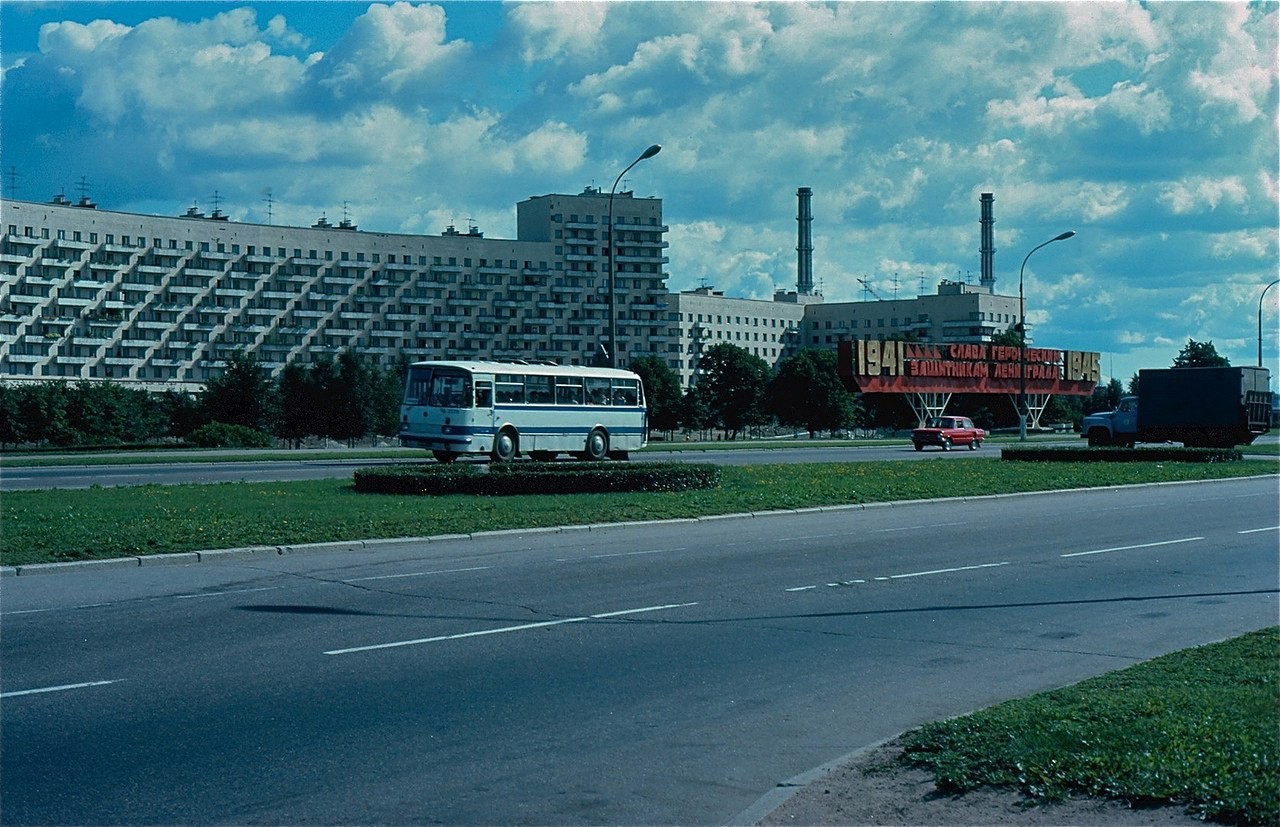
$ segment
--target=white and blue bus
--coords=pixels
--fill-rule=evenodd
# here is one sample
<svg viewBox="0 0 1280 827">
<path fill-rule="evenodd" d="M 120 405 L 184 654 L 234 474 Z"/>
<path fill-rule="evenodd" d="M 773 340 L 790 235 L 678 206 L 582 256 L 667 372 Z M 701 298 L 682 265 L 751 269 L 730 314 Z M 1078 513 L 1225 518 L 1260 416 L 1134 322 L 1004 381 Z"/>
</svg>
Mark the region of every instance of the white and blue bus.
<svg viewBox="0 0 1280 827">
<path fill-rule="evenodd" d="M 643 387 L 639 375 L 620 369 L 507 362 L 463 361 L 428 361 L 410 365 L 401 412 L 400 440 L 405 445 L 427 449 L 441 462 L 450 462 L 465 454 L 486 454 L 494 461 L 507 462 L 522 454 L 537 460 L 548 460 L 563 452 L 588 460 L 626 459 L 629 451 L 641 449 L 647 442 L 647 415 Z"/>
</svg>

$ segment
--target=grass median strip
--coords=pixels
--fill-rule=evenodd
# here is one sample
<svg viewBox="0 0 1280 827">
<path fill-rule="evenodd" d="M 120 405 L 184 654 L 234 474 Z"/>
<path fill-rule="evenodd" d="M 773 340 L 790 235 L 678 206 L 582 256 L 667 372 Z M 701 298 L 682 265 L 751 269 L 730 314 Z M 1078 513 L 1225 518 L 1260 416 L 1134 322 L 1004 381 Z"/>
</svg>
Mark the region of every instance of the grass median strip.
<svg viewBox="0 0 1280 827">
<path fill-rule="evenodd" d="M 722 484 L 716 489 L 683 492 L 492 497 L 456 496 L 429 498 L 394 495 L 358 495 L 349 480 L 133 487 L 6 492 L 0 504 L 0 519 L 4 528 L 0 564 L 14 565 L 210 549 L 447 534 L 592 523 L 686 518 L 718 514 L 970 495 L 1040 491 L 1153 482 L 1214 479 L 1276 473 L 1276 463 L 1265 460 L 1203 465 L 1078 463 L 1072 464 L 1009 463 L 986 458 L 951 462 L 944 460 L 722 467 Z"/>
<path fill-rule="evenodd" d="M 931 768 L 942 792 L 963 793 L 981 786 L 1011 787 L 1038 801 L 1056 801 L 1071 796 L 1105 796 L 1142 804 L 1180 804 L 1210 820 L 1233 824 L 1275 824 L 1280 813 L 1280 629 L 1273 627 L 1225 642 L 1181 651 L 1065 688 L 998 705 L 961 718 L 930 724 L 904 736 L 906 760 Z"/>
</svg>

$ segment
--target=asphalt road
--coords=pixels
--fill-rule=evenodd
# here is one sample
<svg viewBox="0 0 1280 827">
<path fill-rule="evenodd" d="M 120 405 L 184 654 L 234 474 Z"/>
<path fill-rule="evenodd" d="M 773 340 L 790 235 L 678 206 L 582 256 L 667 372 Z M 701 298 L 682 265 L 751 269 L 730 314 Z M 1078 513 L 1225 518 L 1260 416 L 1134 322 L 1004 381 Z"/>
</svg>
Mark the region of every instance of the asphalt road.
<svg viewBox="0 0 1280 827">
<path fill-rule="evenodd" d="M 300 460 L 245 462 L 194 463 L 175 459 L 173 463 L 117 465 L 25 467 L 0 469 L 0 491 L 130 485 L 308 480 L 350 477 L 357 468 L 396 462 L 423 462 L 426 453 L 409 451 L 395 458 L 354 460 Z M 787 448 L 735 449 L 675 452 L 649 452 L 633 455 L 638 460 L 695 462 L 728 465 L 866 461 L 897 459 L 959 458 L 998 455 L 999 448 L 988 445 L 976 451 L 963 449 L 944 452 L 932 449 L 917 453 L 910 445 L 875 447 Z"/>
<path fill-rule="evenodd" d="M 174 823 L 719 824 L 733 821 L 784 779 L 920 723 L 1108 671 L 1176 649 L 1225 638 L 1277 622 L 1279 508 L 1275 478 L 1035 495 L 556 532 L 510 533 L 341 553 L 326 552 L 4 579 L 0 645 L 0 795 L 5 825 Z"/>
</svg>

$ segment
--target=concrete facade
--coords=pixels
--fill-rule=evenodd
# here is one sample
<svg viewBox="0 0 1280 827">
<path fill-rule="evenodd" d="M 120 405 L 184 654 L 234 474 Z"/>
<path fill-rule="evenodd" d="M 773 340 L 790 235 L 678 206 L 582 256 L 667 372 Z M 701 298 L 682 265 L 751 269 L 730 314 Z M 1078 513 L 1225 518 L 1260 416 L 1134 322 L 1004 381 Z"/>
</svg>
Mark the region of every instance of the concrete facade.
<svg viewBox="0 0 1280 827">
<path fill-rule="evenodd" d="M 227 355 L 240 348 L 254 355 L 275 375 L 290 361 L 352 349 L 387 365 L 402 354 L 412 360 L 432 358 L 552 360 L 567 364 L 588 364 L 607 333 L 608 196 L 589 188 L 581 194 L 537 196 L 518 205 L 518 240 L 487 239 L 475 228 L 432 236 L 364 232 L 347 223 L 291 227 L 230 222 L 217 213 L 164 217 L 114 212 L 60 198 L 50 203 L 0 200 L 0 380 L 119 380 L 146 387 L 194 390 L 222 371 Z M 619 337 L 622 360 L 675 348 L 668 317 L 661 199 L 636 197 L 630 192 L 616 195 Z"/>
</svg>

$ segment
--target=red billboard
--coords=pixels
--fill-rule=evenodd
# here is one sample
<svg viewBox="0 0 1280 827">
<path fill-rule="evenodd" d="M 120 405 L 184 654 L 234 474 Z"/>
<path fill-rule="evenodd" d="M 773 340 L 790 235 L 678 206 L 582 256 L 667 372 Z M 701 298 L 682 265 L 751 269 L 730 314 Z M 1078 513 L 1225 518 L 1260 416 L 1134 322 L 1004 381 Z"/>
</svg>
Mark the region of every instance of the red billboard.
<svg viewBox="0 0 1280 827">
<path fill-rule="evenodd" d="M 910 342 L 858 340 L 839 342 L 838 357 L 839 373 L 846 384 L 866 393 L 1019 393 L 1025 375 L 1025 391 L 1030 394 L 1071 395 L 1091 395 L 1099 379 L 1100 353 L 1033 347 L 1024 348 L 987 344 L 927 344 Z"/>
</svg>

